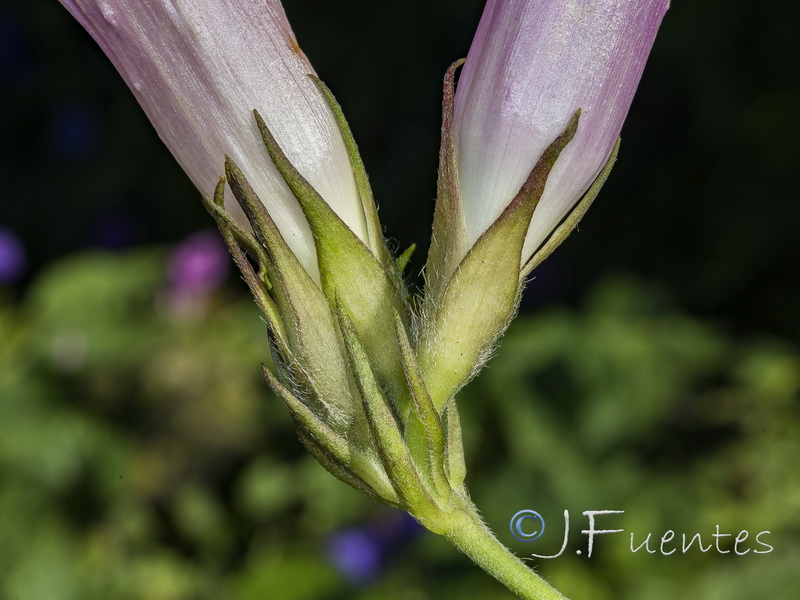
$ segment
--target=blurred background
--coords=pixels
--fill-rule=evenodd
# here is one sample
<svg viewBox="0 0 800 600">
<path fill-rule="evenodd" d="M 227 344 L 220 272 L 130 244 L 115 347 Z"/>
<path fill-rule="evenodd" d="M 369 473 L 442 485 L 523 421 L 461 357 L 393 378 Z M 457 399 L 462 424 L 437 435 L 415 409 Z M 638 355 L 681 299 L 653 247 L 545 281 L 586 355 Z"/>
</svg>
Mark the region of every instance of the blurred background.
<svg viewBox="0 0 800 600">
<path fill-rule="evenodd" d="M 510 598 L 510 594 L 443 542 L 332 478 L 302 450 L 286 411 L 261 380 L 257 364 L 269 354 L 263 325 L 191 185 L 160 142 L 119 76 L 91 40 L 55 0 L 0 6 L 1 139 L 0 284 L 0 598 L 9 600 L 358 599 Z M 571 513 L 572 535 L 563 557 L 536 562 L 538 570 L 572 599 L 796 598 L 800 557 L 800 205 L 797 188 L 800 89 L 796 2 L 690 1 L 676 0 L 665 21 L 623 133 L 620 162 L 579 230 L 536 273 L 517 318 L 488 369 L 461 394 L 471 490 L 488 523 L 520 556 L 557 553 L 562 542 L 564 509 Z M 420 245 L 410 270 L 415 280 L 424 260 L 435 193 L 442 76 L 449 63 L 466 54 L 482 8 L 481 0 L 412 0 L 396 3 L 288 0 L 285 6 L 302 48 L 343 105 L 361 149 L 388 233 L 398 246 Z M 667 529 L 711 543 L 716 524 L 724 534 L 749 531 L 748 554 L 690 551 L 667 556 L 629 551 L 631 531 L 639 545 L 650 532 L 655 543 Z M 549 525 L 540 541 L 520 544 L 508 533 L 509 518 L 523 508 L 540 511 Z M 625 510 L 606 525 L 626 532 L 600 537 L 587 559 L 584 510 Z M 768 530 L 772 553 L 756 554 L 755 534 Z M 722 551 L 734 550 L 731 536 L 719 542 Z"/>
</svg>

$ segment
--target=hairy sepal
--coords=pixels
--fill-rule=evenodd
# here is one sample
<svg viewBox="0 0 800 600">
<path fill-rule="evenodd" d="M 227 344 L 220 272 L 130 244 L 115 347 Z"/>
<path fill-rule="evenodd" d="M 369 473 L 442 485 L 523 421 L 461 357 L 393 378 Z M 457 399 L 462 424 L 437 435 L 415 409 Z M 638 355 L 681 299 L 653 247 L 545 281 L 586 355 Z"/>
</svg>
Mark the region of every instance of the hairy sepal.
<svg viewBox="0 0 800 600">
<path fill-rule="evenodd" d="M 345 223 L 289 161 L 261 117 L 255 113 L 265 145 L 274 163 L 300 204 L 314 235 L 322 287 L 330 303 L 338 301 L 345 306 L 361 341 L 367 349 L 372 360 L 379 380 L 389 389 L 392 400 L 401 408 L 407 401 L 404 376 L 394 334 L 393 310 L 402 315 L 405 322 L 410 321 L 404 301 L 406 293 L 392 271 L 397 269 L 392 260 L 390 266 L 383 263 Z"/>
<path fill-rule="evenodd" d="M 263 363 L 261 369 L 266 381 L 278 397 L 282 399 L 292 415 L 299 438 L 312 455 L 330 472 L 356 489 L 396 506 L 400 502 L 379 461 L 369 453 L 361 449 L 353 449 L 349 440 L 335 431 L 308 406 L 278 381 Z"/>
<path fill-rule="evenodd" d="M 267 259 L 265 267 L 272 286 L 271 293 L 280 314 L 285 331 L 286 343 L 294 358 L 293 363 L 301 372 L 296 376 L 308 379 L 319 394 L 338 430 L 345 430 L 352 421 L 352 414 L 361 408 L 354 404 L 350 392 L 342 346 L 335 317 L 324 294 L 288 246 L 265 207 L 232 159 L 226 158 L 226 176 L 237 200 L 248 218 L 258 240 L 266 251 Z"/>
<path fill-rule="evenodd" d="M 440 413 L 448 401 L 480 368 L 488 357 L 495 343 L 515 314 L 521 290 L 520 275 L 521 253 L 532 216 L 542 194 L 549 174 L 559 155 L 573 137 L 578 125 L 580 111 L 577 111 L 564 132 L 555 139 L 545 151 L 514 199 L 468 251 L 440 292 L 434 289 L 428 292 L 435 297 L 424 301 L 421 330 L 417 346 L 417 355 L 428 390 Z"/>
<path fill-rule="evenodd" d="M 609 158 L 600 173 L 581 200 L 549 237 L 546 241 L 533 255 L 521 270 L 520 277 L 522 281 L 555 250 L 577 227 L 581 220 L 593 203 L 611 172 L 616 161 L 621 141 L 618 139 Z"/>
<path fill-rule="evenodd" d="M 446 72 L 443 89 L 441 140 L 436 202 L 431 241 L 425 272 L 427 302 L 435 302 L 440 296 L 447 282 L 458 265 L 466 250 L 466 226 L 459 184 L 458 170 L 453 133 L 455 82 L 456 71 L 465 61 L 461 59 L 451 65 Z"/>
</svg>

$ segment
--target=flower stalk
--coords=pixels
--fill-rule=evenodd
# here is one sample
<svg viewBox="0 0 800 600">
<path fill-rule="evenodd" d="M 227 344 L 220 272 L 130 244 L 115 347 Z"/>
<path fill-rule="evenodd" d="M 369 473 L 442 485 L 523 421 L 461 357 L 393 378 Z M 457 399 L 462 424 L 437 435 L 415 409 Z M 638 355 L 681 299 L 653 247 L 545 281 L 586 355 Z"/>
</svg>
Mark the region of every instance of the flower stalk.
<svg viewBox="0 0 800 600">
<path fill-rule="evenodd" d="M 492 576 L 521 598 L 528 600 L 567 600 L 564 596 L 498 541 L 494 534 L 481 520 L 473 504 L 468 503 L 452 517 L 450 529 L 443 536 Z"/>
</svg>

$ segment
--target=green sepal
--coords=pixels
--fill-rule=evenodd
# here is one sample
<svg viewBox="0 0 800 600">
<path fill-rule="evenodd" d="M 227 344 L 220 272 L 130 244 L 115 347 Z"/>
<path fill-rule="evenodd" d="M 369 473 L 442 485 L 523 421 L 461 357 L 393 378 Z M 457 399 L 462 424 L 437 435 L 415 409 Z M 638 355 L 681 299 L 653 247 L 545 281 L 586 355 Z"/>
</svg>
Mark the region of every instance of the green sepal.
<svg viewBox="0 0 800 600">
<path fill-rule="evenodd" d="M 326 450 L 333 458 L 344 465 L 349 465 L 351 461 L 350 447 L 346 439 L 332 429 L 308 406 L 288 390 L 269 370 L 262 362 L 261 369 L 265 380 L 275 393 L 286 405 L 293 417 L 306 428 L 309 432 Z"/>
<path fill-rule="evenodd" d="M 344 306 L 340 302 L 337 306 L 337 313 L 347 352 L 350 368 L 354 376 L 376 447 L 386 472 L 398 495 L 406 507 L 413 508 L 415 516 L 423 515 L 435 505 L 418 472 L 412 456 L 405 442 L 397 421 L 374 375 L 367 352 L 361 342 Z"/>
<path fill-rule="evenodd" d="M 372 496 L 380 498 L 395 505 L 399 501 L 392 486 L 379 464 L 375 464 L 368 456 L 353 452 L 347 440 L 332 429 L 309 407 L 282 385 L 262 362 L 261 369 L 266 381 L 273 391 L 284 402 L 294 419 L 297 431 L 302 443 L 327 470 L 353 487 Z"/>
<path fill-rule="evenodd" d="M 233 216 L 229 214 L 224 205 L 224 190 L 226 182 L 225 177 L 221 177 L 215 188 L 213 199 L 203 197 L 203 202 L 210 214 L 220 226 L 225 225 L 242 245 L 256 257 L 261 269 L 257 275 L 269 290 L 271 286 L 264 268 L 267 262 L 267 258 L 263 247 L 251 232 L 242 227 Z"/>
<path fill-rule="evenodd" d="M 277 306 L 267 291 L 270 286 L 266 272 L 256 274 L 239 243 L 244 242 L 249 250 L 257 254 L 262 271 L 268 260 L 262 248 L 251 234 L 243 229 L 224 209 L 224 192 L 225 180 L 223 176 L 216 186 L 213 199 L 203 198 L 203 202 L 212 216 L 216 220 L 221 234 L 231 254 L 233 259 L 259 308 L 264 315 L 273 334 L 280 345 L 286 348 L 286 335 L 282 320 Z"/>
<path fill-rule="evenodd" d="M 397 268 L 398 272 L 402 275 L 404 273 L 407 266 L 413 254 L 416 249 L 416 244 L 412 243 L 395 261 Z"/>
<path fill-rule="evenodd" d="M 377 491 L 352 471 L 331 458 L 326 449 L 301 427 L 296 429 L 298 438 L 315 460 L 334 476 L 357 490 L 392 507 L 403 508 L 393 488 L 389 487 L 386 493 Z"/>
<path fill-rule="evenodd" d="M 349 157 L 364 212 L 368 239 L 367 245 L 372 249 L 381 263 L 388 269 L 391 264 L 391 256 L 386 246 L 381 225 L 369 180 L 354 137 L 340 105 L 333 94 L 324 82 L 314 75 L 309 73 L 309 76 L 318 87 L 328 104 L 339 127 L 340 132 Z"/>
<path fill-rule="evenodd" d="M 580 111 L 577 111 L 564 132 L 555 139 L 545 151 L 513 200 L 469 250 L 448 282 L 441 295 L 432 302 L 426 301 L 417 355 L 430 394 L 438 410 L 442 410 L 447 402 L 485 362 L 495 342 L 505 329 L 516 311 L 521 290 L 519 275 L 523 245 L 533 213 L 544 190 L 547 178 L 560 153 L 573 137 L 578 125 Z"/>
<path fill-rule="evenodd" d="M 528 277 L 531 271 L 544 261 L 575 229 L 592 204 L 602 188 L 610 173 L 616 161 L 621 141 L 618 137 L 610 157 L 601 172 L 580 201 L 567 217 L 553 232 L 542 246 L 529 260 L 521 271 L 520 276 L 521 281 Z"/>
<path fill-rule="evenodd" d="M 287 341 L 304 373 L 311 381 L 336 422 L 342 426 L 347 423 L 355 408 L 351 402 L 344 358 L 339 340 L 337 323 L 325 296 L 288 246 L 263 204 L 232 159 L 226 156 L 226 172 L 228 181 L 232 190 L 249 221 L 259 241 L 267 251 L 267 273 L 272 285 L 272 295 L 278 308 L 285 328 Z"/>
<path fill-rule="evenodd" d="M 445 410 L 445 418 L 447 430 L 446 455 L 447 459 L 445 464 L 448 479 L 453 489 L 457 490 L 464 484 L 467 472 L 463 444 L 462 433 L 457 405 L 455 399 L 451 399 L 448 403 Z"/>
<path fill-rule="evenodd" d="M 301 399 L 319 419 L 328 424 L 332 430 L 346 439 L 351 450 L 351 455 L 358 461 L 360 456 L 371 455 L 370 464 L 379 464 L 372 441 L 370 432 L 360 399 L 353 399 L 353 393 L 348 393 L 349 411 L 342 419 L 336 414 L 331 414 L 331 403 L 323 397 L 323 392 L 317 389 L 315 382 L 309 377 L 307 370 L 299 362 L 290 349 L 286 350 L 272 346 L 273 361 L 278 379 L 291 387 L 293 394 Z"/>
<path fill-rule="evenodd" d="M 451 65 L 445 74 L 443 90 L 441 140 L 436 202 L 431 241 L 425 273 L 426 287 L 426 301 L 434 304 L 443 291 L 446 284 L 466 251 L 466 226 L 461 197 L 453 131 L 455 84 L 455 75 L 458 68 L 464 63 L 465 59 L 460 59 Z"/>
<path fill-rule="evenodd" d="M 418 463 L 422 463 L 424 471 L 433 485 L 438 497 L 448 497 L 450 489 L 444 469 L 445 445 L 445 432 L 439 415 L 428 393 L 418 364 L 404 325 L 398 315 L 395 315 L 396 334 L 408 386 L 412 401 L 409 408 L 413 407 L 404 419 L 406 426 L 405 439 L 411 453 Z"/>
<path fill-rule="evenodd" d="M 268 151 L 275 165 L 300 204 L 315 237 L 318 261 L 323 288 L 331 304 L 339 297 L 353 318 L 359 337 L 368 349 L 381 382 L 388 386 L 394 401 L 402 405 L 405 401 L 404 376 L 394 335 L 392 309 L 398 311 L 408 321 L 407 311 L 403 299 L 406 294 L 397 287 L 397 282 L 373 254 L 290 162 L 259 114 L 255 112 L 257 123 Z"/>
</svg>

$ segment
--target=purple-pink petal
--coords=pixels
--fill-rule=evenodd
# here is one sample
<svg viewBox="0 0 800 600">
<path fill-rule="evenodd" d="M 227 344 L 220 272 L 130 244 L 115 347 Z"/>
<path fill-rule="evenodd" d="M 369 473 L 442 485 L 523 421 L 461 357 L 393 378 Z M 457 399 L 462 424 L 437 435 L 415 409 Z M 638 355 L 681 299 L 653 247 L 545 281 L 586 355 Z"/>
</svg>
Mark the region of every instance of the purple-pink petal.
<svg viewBox="0 0 800 600">
<path fill-rule="evenodd" d="M 545 192 L 532 220 L 522 257 L 524 261 L 544 240 L 588 188 L 607 161 L 619 135 L 661 21 L 669 5 L 669 0 L 488 0 L 456 91 L 455 118 L 456 150 L 469 242 L 474 242 L 510 202 L 549 143 L 562 131 L 576 110 L 581 109 L 581 121 L 575 137 L 559 158 L 548 180 Z"/>
<path fill-rule="evenodd" d="M 225 154 L 231 155 L 267 207 L 289 245 L 312 274 L 317 271 L 313 237 L 299 205 L 267 155 L 252 115 L 253 108 L 260 112 L 290 160 L 356 234 L 366 239 L 364 217 L 349 159 L 337 125 L 324 98 L 308 75 L 315 73 L 296 41 L 279 0 L 60 0 L 70 13 L 85 27 L 121 73 L 169 149 L 204 196 L 210 197 L 223 171 Z M 226 195 L 226 208 L 245 221 L 229 189 Z"/>
</svg>

